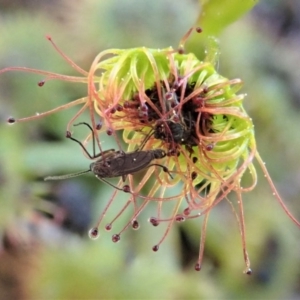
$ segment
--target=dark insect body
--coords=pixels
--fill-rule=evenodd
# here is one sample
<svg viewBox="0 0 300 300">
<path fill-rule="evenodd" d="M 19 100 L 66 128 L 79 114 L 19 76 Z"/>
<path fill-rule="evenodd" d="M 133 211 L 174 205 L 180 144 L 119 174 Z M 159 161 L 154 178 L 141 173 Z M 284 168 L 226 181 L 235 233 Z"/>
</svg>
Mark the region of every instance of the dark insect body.
<svg viewBox="0 0 300 300">
<path fill-rule="evenodd" d="M 100 152 L 99 154 L 95 154 L 95 140 L 94 133 L 90 125 L 86 123 L 80 123 L 75 125 L 75 126 L 83 124 L 89 127 L 93 134 L 93 155 L 90 154 L 81 142 L 76 139 L 72 137 L 70 133 L 67 134 L 67 137 L 76 142 L 81 146 L 90 159 L 100 158 L 91 164 L 88 170 L 70 174 L 58 176 L 50 176 L 45 178 L 45 180 L 57 180 L 66 179 L 78 176 L 89 172 L 93 172 L 97 178 L 109 184 L 118 189 L 121 189 L 114 186 L 110 183 L 105 180 L 105 178 L 110 178 L 122 176 L 123 181 L 125 181 L 127 175 L 140 171 L 151 166 L 159 166 L 172 177 L 170 173 L 166 167 L 162 165 L 156 163 L 152 163 L 153 160 L 158 159 L 164 158 L 166 156 L 166 152 L 164 150 L 160 149 L 137 151 L 126 153 L 122 151 L 117 151 L 113 149 L 108 150 Z"/>
<path fill-rule="evenodd" d="M 191 146 L 195 146 L 197 144 L 192 136 L 192 125 L 191 112 L 185 112 L 183 111 L 179 113 L 177 108 L 179 103 L 175 88 L 172 92 L 163 93 L 164 95 L 163 100 L 164 110 L 168 116 L 166 121 L 157 121 L 155 126 L 155 130 L 154 137 L 165 141 L 169 143 L 184 144 Z"/>
<path fill-rule="evenodd" d="M 127 153 L 120 151 L 109 152 L 103 156 L 95 162 L 90 164 L 90 170 L 94 173 L 96 177 L 103 178 L 109 178 L 123 176 L 137 172 L 146 168 L 150 166 L 156 165 L 160 166 L 164 169 L 166 168 L 162 165 L 156 164 L 151 164 L 152 160 L 163 158 L 166 156 L 166 152 L 160 149 L 154 149 L 156 150 L 140 151 L 136 151 Z"/>
<path fill-rule="evenodd" d="M 192 129 L 185 124 L 184 121 L 179 122 L 175 122 L 170 120 L 166 121 L 158 121 L 155 126 L 154 131 L 154 138 L 159 139 L 160 139 L 167 142 L 167 143 L 171 143 L 187 145 L 192 147 L 197 145 L 196 139 L 192 136 Z"/>
</svg>

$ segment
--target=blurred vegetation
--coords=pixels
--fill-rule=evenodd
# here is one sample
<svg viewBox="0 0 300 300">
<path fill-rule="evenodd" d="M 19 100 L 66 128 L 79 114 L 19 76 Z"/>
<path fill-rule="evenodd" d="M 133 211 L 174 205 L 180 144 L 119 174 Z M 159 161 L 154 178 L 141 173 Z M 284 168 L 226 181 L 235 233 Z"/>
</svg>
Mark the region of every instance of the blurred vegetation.
<svg viewBox="0 0 300 300">
<path fill-rule="evenodd" d="M 50 109 L 86 94 L 86 86 L 50 80 L 42 89 L 36 85 L 41 78 L 37 75 L 12 72 L 0 76 L 0 235 L 2 242 L 0 246 L 0 299 L 242 299 L 295 299 L 300 297 L 300 231 L 288 218 L 277 203 L 260 171 L 257 189 L 244 197 L 248 249 L 254 273 L 251 277 L 242 274 L 243 264 L 241 241 L 235 218 L 226 202 L 220 204 L 212 212 L 209 220 L 203 269 L 199 273 L 194 271 L 193 266 L 198 254 L 200 219 L 186 222 L 174 229 L 156 254 L 150 249 L 160 238 L 164 230 L 149 225 L 147 218 L 152 215 L 155 206 L 150 206 L 142 213 L 141 227 L 138 231 L 128 230 L 117 245 L 111 242 L 111 234 L 103 231 L 99 240 L 91 241 L 86 233 L 103 209 L 113 191 L 111 187 L 101 183 L 91 175 L 54 183 L 43 182 L 45 176 L 62 174 L 86 169 L 90 162 L 84 158 L 80 149 L 64 137 L 66 124 L 76 111 L 71 109 L 39 120 L 10 126 L 5 123 L 8 116 L 23 117 Z M 236 5 L 218 5 L 219 1 L 201 1 L 206 9 L 201 11 L 196 1 L 184 0 L 175 2 L 170 0 L 142 1 L 135 0 L 113 1 L 69 1 L 0 1 L 0 68 L 11 66 L 25 66 L 66 74 L 77 74 L 54 50 L 44 36 L 49 33 L 63 51 L 86 70 L 95 56 L 104 49 L 141 46 L 156 47 L 177 46 L 180 39 L 204 12 L 208 12 L 202 29 L 218 35 L 220 42 L 219 72 L 227 78 L 242 78 L 245 84 L 243 89 L 248 95 L 244 104 L 255 125 L 258 148 L 280 192 L 293 214 L 300 220 L 299 196 L 300 192 L 299 134 L 300 122 L 299 62 L 300 24 L 296 12 L 300 10 L 299 1 L 262 0 L 247 14 L 243 15 L 256 1 L 235 1 Z M 207 42 L 205 34 L 194 36 L 188 44 L 188 49 L 204 59 L 204 48 Z M 117 202 L 107 215 L 107 221 L 113 217 L 113 211 L 120 209 Z M 75 135 L 83 138 L 86 132 L 78 127 Z M 118 226 L 127 220 L 125 214 L 113 230 L 117 232 Z M 109 149 L 109 138 L 105 143 Z M 215 24 L 222 26 L 215 29 Z"/>
</svg>

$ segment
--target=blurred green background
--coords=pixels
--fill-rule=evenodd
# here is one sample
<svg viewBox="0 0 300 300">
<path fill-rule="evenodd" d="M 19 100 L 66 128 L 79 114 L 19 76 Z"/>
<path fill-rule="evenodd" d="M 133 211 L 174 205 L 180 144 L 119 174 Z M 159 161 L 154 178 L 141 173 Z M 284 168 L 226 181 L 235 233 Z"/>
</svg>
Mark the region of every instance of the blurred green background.
<svg viewBox="0 0 300 300">
<path fill-rule="evenodd" d="M 36 85 L 43 77 L 33 74 L 11 72 L 0 75 L 0 295 L 0 299 L 294 299 L 300 298 L 300 230 L 288 218 L 278 204 L 260 170 L 257 188 L 243 197 L 244 201 L 248 251 L 252 262 L 253 276 L 242 275 L 244 266 L 240 236 L 234 215 L 226 202 L 219 204 L 211 214 L 208 225 L 204 262 L 201 272 L 195 272 L 193 266 L 197 258 L 201 220 L 192 220 L 174 228 L 157 253 L 152 252 L 151 247 L 158 242 L 163 233 L 163 228 L 150 226 L 146 219 L 154 214 L 155 204 L 147 208 L 140 217 L 141 227 L 138 231 L 127 230 L 119 244 L 111 243 L 111 234 L 118 231 L 118 225 L 110 233 L 103 230 L 100 239 L 91 241 L 86 234 L 99 215 L 113 192 L 112 188 L 100 182 L 91 175 L 59 182 L 43 182 L 45 176 L 63 174 L 86 169 L 89 163 L 78 147 L 64 137 L 66 125 L 77 109 L 65 111 L 36 121 L 8 126 L 5 121 L 9 116 L 22 117 L 45 111 L 86 95 L 86 85 L 48 81 L 42 89 Z M 66 54 L 87 71 L 95 56 L 104 49 L 142 46 L 155 47 L 177 46 L 181 36 L 201 17 L 204 33 L 200 35 L 193 35 L 186 49 L 195 53 L 204 59 L 208 35 L 217 34 L 220 42 L 220 57 L 216 66 L 222 75 L 229 78 L 240 78 L 245 82 L 242 92 L 246 93 L 245 106 L 255 125 L 258 148 L 279 191 L 293 214 L 300 220 L 299 196 L 300 192 L 299 132 L 300 124 L 300 55 L 299 48 L 300 40 L 299 1 L 262 0 L 249 13 L 243 14 L 256 2 L 252 1 L 206 1 L 202 12 L 197 1 L 187 0 L 175 1 L 167 0 L 145 1 L 132 0 L 116 1 L 45 1 L 14 1 L 0 0 L 0 68 L 11 66 L 23 66 L 72 75 L 78 75 L 58 54 L 44 37 L 49 34 Z M 125 201 L 122 196 L 106 216 L 108 221 Z M 76 137 L 83 138 L 86 134 L 85 129 L 76 128 Z M 130 211 L 117 223 L 123 225 L 130 215 Z"/>
</svg>

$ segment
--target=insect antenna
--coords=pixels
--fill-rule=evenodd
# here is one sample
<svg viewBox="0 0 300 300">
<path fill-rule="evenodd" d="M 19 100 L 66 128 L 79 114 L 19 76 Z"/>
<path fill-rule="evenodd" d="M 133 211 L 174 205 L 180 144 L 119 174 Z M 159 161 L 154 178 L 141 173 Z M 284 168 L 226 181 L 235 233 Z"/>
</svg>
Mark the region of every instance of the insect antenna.
<svg viewBox="0 0 300 300">
<path fill-rule="evenodd" d="M 70 178 L 79 176 L 86 173 L 91 172 L 90 168 L 89 170 L 82 171 L 74 173 L 64 175 L 54 176 L 49 176 L 45 178 L 44 177 L 44 181 L 54 180 L 58 180 L 69 179 Z"/>
<path fill-rule="evenodd" d="M 154 133 L 154 132 L 152 129 L 145 137 L 142 142 L 140 146 L 135 150 L 137 151 L 141 151 L 149 140 Z"/>
</svg>

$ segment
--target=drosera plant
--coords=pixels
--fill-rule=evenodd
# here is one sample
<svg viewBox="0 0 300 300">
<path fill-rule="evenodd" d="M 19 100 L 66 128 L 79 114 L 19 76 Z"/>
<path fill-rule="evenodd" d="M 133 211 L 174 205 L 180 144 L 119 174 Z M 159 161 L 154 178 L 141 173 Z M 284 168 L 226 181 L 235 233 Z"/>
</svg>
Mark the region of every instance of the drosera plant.
<svg viewBox="0 0 300 300">
<path fill-rule="evenodd" d="M 21 119 L 8 119 L 9 123 L 34 120 L 76 105 L 82 105 L 79 111 L 69 122 L 67 128 L 67 136 L 71 137 L 70 126 L 85 109 L 89 109 L 93 134 L 98 130 L 95 121 L 95 114 L 99 115 L 103 121 L 103 127 L 99 136 L 95 135 L 101 154 L 101 133 L 113 136 L 120 148 L 121 142 L 117 134 L 121 130 L 123 140 L 128 146 L 125 153 L 134 153 L 143 144 L 143 151 L 153 151 L 159 148 L 167 154 L 160 162 L 168 171 L 163 168 L 148 168 L 136 184 L 135 175 L 128 173 L 126 186 L 121 178 L 99 219 L 95 227 L 90 230 L 90 237 L 95 238 L 99 236 L 99 228 L 107 211 L 119 192 L 126 192 L 129 196 L 127 202 L 116 215 L 114 219 L 105 226 L 106 230 L 112 230 L 112 225 L 129 206 L 133 204 L 134 210 L 131 218 L 119 233 L 112 235 L 112 241 L 119 242 L 122 233 L 131 225 L 135 229 L 139 228 L 138 217 L 149 202 L 157 201 L 157 215 L 149 218 L 149 222 L 154 226 L 167 221 L 167 228 L 157 244 L 153 246 L 153 251 L 157 251 L 167 236 L 174 223 L 203 216 L 198 260 L 195 265 L 195 270 L 200 271 L 202 263 L 208 219 L 211 210 L 222 200 L 228 201 L 235 213 L 240 230 L 246 274 L 251 274 L 250 261 L 247 251 L 246 242 L 243 204 L 242 197 L 244 193 L 252 191 L 255 187 L 258 179 L 255 167 L 253 163 L 256 159 L 276 198 L 289 218 L 300 228 L 300 223 L 290 212 L 284 203 L 275 187 L 264 163 L 257 150 L 253 123 L 243 106 L 245 94 L 236 94 L 242 85 L 241 79 L 228 79 L 220 75 L 211 61 L 207 60 L 201 61 L 192 53 L 185 53 L 184 44 L 194 28 L 191 28 L 180 42 L 179 48 L 151 49 L 143 47 L 128 49 L 109 49 L 102 52 L 95 58 L 88 72 L 84 71 L 71 60 L 49 39 L 55 48 L 70 65 L 80 73 L 83 77 L 74 77 L 25 68 L 7 68 L 0 71 L 2 73 L 14 70 L 37 73 L 47 77 L 39 83 L 42 87 L 47 80 L 57 79 L 87 84 L 88 96 L 71 102 L 39 115 Z M 174 201 L 174 209 L 170 212 L 164 211 L 164 202 Z M 242 180 L 245 175 L 250 176 L 251 184 L 245 187 Z M 142 191 L 149 181 L 152 185 L 146 194 Z M 231 199 L 232 192 L 236 194 L 236 206 Z"/>
</svg>

